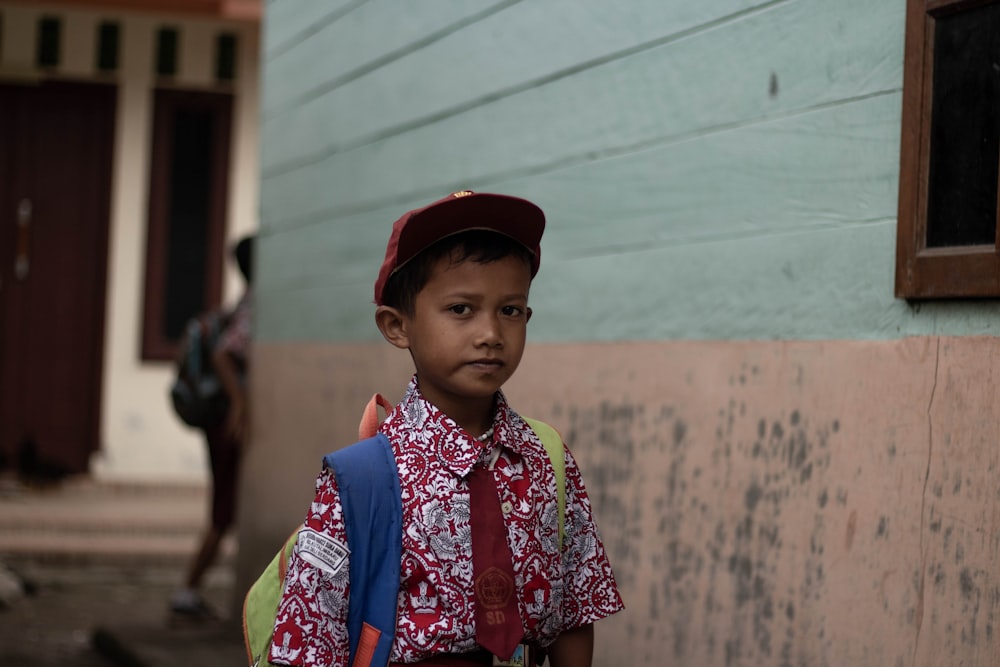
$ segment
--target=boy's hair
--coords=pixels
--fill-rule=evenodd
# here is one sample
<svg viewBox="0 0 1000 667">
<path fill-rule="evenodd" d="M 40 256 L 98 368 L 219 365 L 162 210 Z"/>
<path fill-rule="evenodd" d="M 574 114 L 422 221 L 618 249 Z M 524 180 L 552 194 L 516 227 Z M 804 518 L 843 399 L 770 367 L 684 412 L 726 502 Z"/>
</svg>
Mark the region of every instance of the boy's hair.
<svg viewBox="0 0 1000 667">
<path fill-rule="evenodd" d="M 440 260 L 447 258 L 452 266 L 468 261 L 486 264 L 512 256 L 521 259 L 530 270 L 534 256 L 526 247 L 506 235 L 488 230 L 474 229 L 445 237 L 419 253 L 389 277 L 383 290 L 382 301 L 384 305 L 395 307 L 410 317 L 414 314 L 416 297 L 431 278 L 434 267 Z"/>
<path fill-rule="evenodd" d="M 506 195 L 460 191 L 423 207 L 407 212 L 394 223 L 385 254 L 374 288 L 374 303 L 384 305 L 388 282 L 409 263 L 438 242 L 453 236 L 473 230 L 488 231 L 507 238 L 527 251 L 532 279 L 540 266 L 540 242 L 545 226 L 545 215 L 538 206 L 527 200 Z M 462 259 L 471 255 L 486 256 L 493 251 L 487 249 L 498 242 L 493 238 L 478 252 L 469 253 Z M 419 289 L 407 291 L 414 297 Z"/>
</svg>

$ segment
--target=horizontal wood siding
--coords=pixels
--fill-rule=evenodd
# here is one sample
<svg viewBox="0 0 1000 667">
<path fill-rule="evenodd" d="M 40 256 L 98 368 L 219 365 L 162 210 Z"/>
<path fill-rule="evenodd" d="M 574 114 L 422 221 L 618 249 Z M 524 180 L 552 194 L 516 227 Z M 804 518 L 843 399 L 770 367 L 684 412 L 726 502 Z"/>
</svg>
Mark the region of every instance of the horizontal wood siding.
<svg viewBox="0 0 1000 667">
<path fill-rule="evenodd" d="M 268 0 L 265 9 L 266 15 L 263 47 L 265 57 L 270 61 L 283 53 L 300 46 L 324 26 L 339 19 L 345 13 L 363 3 L 356 0 L 326 0 L 320 3 L 313 0 Z"/>
<path fill-rule="evenodd" d="M 740 14 L 748 3 L 727 1 L 682 17 L 651 0 L 632 4 L 626 9 L 598 1 L 529 2 L 404 4 L 372 1 L 309 41 L 319 43 L 315 49 L 306 44 L 267 63 L 276 68 L 276 80 L 292 81 L 286 86 L 303 91 L 290 99 L 268 100 L 265 129 L 340 117 L 347 112 L 353 122 L 332 124 L 322 134 L 293 147 L 282 141 L 273 161 L 280 164 L 299 152 L 310 153 L 320 146 L 353 143 L 446 114 L 487 105 L 499 98 L 543 85 L 546 80 L 564 76 L 676 39 L 723 14 Z M 356 116 L 356 109 L 365 109 L 366 115 Z M 353 72 L 363 72 L 366 76 L 349 76 Z"/>
<path fill-rule="evenodd" d="M 996 307 L 970 304 L 961 320 L 920 316 L 892 295 L 902 69 L 904 2 L 793 0 L 693 3 L 676 0 L 619 3 L 563 1 L 403 4 L 377 0 L 329 5 L 313 26 L 288 24 L 292 0 L 276 0 L 269 5 L 263 124 L 261 338 L 265 340 L 373 340 L 371 288 L 391 222 L 404 211 L 457 189 L 494 190 L 529 196 L 549 214 L 541 271 L 534 287 L 532 335 L 537 340 L 602 340 L 660 338 L 880 337 L 936 331 L 989 333 Z"/>
</svg>

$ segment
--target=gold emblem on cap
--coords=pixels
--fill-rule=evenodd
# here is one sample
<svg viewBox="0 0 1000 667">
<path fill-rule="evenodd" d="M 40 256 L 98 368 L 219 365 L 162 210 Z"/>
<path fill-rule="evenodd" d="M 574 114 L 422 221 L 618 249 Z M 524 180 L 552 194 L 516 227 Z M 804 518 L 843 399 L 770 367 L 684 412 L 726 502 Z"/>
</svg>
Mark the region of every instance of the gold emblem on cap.
<svg viewBox="0 0 1000 667">
<path fill-rule="evenodd" d="M 462 190 L 464 191 L 459 191 L 452 194 L 453 197 L 458 198 L 465 197 L 473 194 L 473 192 L 469 190 Z"/>
</svg>

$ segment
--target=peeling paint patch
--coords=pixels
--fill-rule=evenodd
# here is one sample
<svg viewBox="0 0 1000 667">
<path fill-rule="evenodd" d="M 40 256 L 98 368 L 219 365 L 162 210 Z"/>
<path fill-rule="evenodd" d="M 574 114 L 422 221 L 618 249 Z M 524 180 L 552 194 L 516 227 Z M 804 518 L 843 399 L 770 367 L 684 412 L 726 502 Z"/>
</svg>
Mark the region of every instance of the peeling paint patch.
<svg viewBox="0 0 1000 667">
<path fill-rule="evenodd" d="M 831 399 L 818 412 L 815 399 L 794 388 L 797 374 L 806 388 L 810 366 L 783 359 L 781 374 L 754 375 L 749 365 L 731 369 L 708 385 L 698 372 L 676 374 L 679 392 L 704 392 L 695 401 L 682 394 L 662 394 L 663 404 L 629 397 L 590 406 L 566 404 L 567 440 L 573 450 L 581 442 L 592 459 L 582 468 L 618 576 L 625 587 L 629 634 L 644 645 L 634 658 L 642 659 L 652 645 L 646 663 L 785 667 L 846 664 L 882 665 L 993 664 L 989 659 L 970 659 L 993 654 L 1000 600 L 999 578 L 986 567 L 988 553 L 1000 553 L 1000 490 L 986 482 L 993 459 L 970 454 L 968 437 L 946 425 L 933 405 L 935 449 L 929 454 L 922 429 L 914 432 L 897 410 L 889 423 L 858 423 L 855 412 L 831 413 L 843 404 Z M 959 393 L 939 386 L 939 402 Z M 844 642 L 855 636 L 866 640 L 848 648 Z M 914 413 L 927 417 L 926 403 L 920 403 Z M 775 383 L 783 383 L 778 400 L 773 398 Z"/>
<path fill-rule="evenodd" d="M 746 402 L 734 397 L 718 408 L 713 440 L 707 441 L 674 406 L 642 408 L 636 404 L 602 405 L 590 411 L 571 409 L 567 441 L 572 449 L 576 439 L 599 433 L 601 450 L 609 453 L 600 469 L 587 471 L 589 491 L 605 522 L 609 516 L 620 534 L 632 535 L 641 524 L 651 525 L 647 512 L 654 512 L 655 537 L 647 534 L 641 550 L 619 539 L 607 545 L 617 572 L 628 578 L 641 571 L 652 576 L 645 617 L 636 631 L 662 643 L 670 655 L 663 661 L 684 664 L 707 656 L 731 667 L 768 663 L 824 665 L 822 658 L 809 659 L 796 648 L 804 634 L 825 637 L 824 619 L 809 613 L 826 594 L 826 568 L 828 529 L 824 513 L 848 500 L 845 486 L 832 490 L 824 483 L 834 454 L 829 441 L 841 428 L 831 420 L 816 425 L 799 407 L 778 415 L 755 414 Z M 787 543 L 785 514 L 806 517 L 809 532 Z M 747 387 L 755 373 L 746 369 L 732 376 L 731 387 Z M 725 497 L 739 498 L 736 504 L 724 502 Z"/>
<path fill-rule="evenodd" d="M 887 539 L 889 536 L 889 518 L 884 515 L 880 516 L 878 524 L 876 531 L 876 538 Z"/>
<path fill-rule="evenodd" d="M 855 536 L 857 529 L 857 510 L 855 510 L 850 513 L 847 525 L 845 540 L 845 547 L 846 551 L 850 551 L 853 546 Z"/>
</svg>

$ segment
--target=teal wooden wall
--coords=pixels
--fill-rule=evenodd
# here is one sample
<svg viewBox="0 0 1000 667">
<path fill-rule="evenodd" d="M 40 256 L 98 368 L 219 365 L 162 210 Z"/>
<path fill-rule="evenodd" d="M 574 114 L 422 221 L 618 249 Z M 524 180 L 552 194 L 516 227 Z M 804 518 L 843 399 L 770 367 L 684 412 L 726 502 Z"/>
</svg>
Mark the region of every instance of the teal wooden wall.
<svg viewBox="0 0 1000 667">
<path fill-rule="evenodd" d="M 531 338 L 538 341 L 883 338 L 927 334 L 989 334 L 998 331 L 995 303 L 908 304 L 893 297 L 905 0 L 712 0 L 656 0 L 354 1 L 272 0 L 266 4 L 264 72 L 259 339 L 265 342 L 376 340 L 371 290 L 391 224 L 403 211 L 459 189 L 506 192 L 532 198 L 549 214 L 541 271 L 533 288 Z"/>
</svg>

